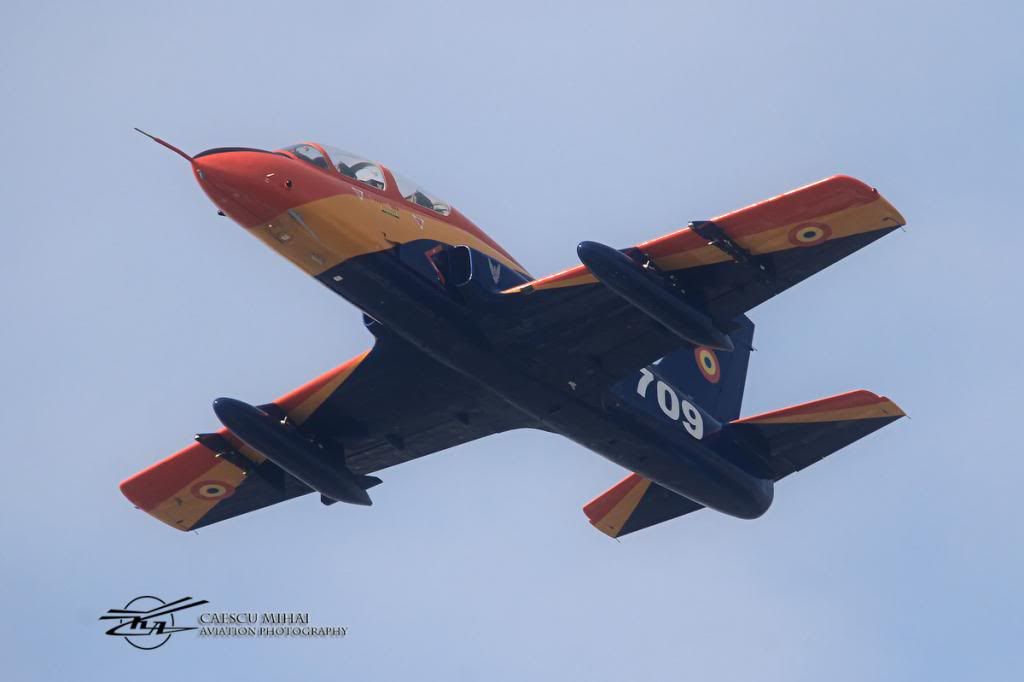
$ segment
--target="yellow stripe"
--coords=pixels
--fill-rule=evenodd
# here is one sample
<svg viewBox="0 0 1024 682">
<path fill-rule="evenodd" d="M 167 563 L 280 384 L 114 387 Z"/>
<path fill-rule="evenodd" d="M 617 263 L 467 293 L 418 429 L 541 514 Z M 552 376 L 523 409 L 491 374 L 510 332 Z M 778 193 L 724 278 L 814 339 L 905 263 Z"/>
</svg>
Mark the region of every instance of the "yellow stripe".
<svg viewBox="0 0 1024 682">
<path fill-rule="evenodd" d="M 387 250 L 395 245 L 422 239 L 435 241 L 454 246 L 465 245 L 514 270 L 523 271 L 522 266 L 479 238 L 446 222 L 408 210 L 393 209 L 386 214 L 383 203 L 370 196 L 361 197 L 355 194 L 341 194 L 311 202 L 280 216 L 270 223 L 251 229 L 254 235 L 308 274 L 316 276 L 356 256 Z"/>
<path fill-rule="evenodd" d="M 793 248 L 794 244 L 789 241 L 789 233 L 799 225 L 809 222 L 818 222 L 826 224 L 831 230 L 830 240 L 861 234 L 901 224 L 902 218 L 886 200 L 880 198 L 870 203 L 856 206 L 809 220 L 803 220 L 791 223 L 746 237 L 741 237 L 736 240 L 739 245 L 756 255 Z"/>
<path fill-rule="evenodd" d="M 180 529 L 189 529 L 204 515 L 220 501 L 200 498 L 194 495 L 191 490 L 198 482 L 208 480 L 225 482 L 236 488 L 244 481 L 246 473 L 226 460 L 220 460 L 217 464 L 198 478 L 191 481 L 169 498 L 148 513 L 163 521 Z"/>
<path fill-rule="evenodd" d="M 334 377 L 308 398 L 287 414 L 293 422 L 300 425 L 306 421 L 312 413 L 342 385 L 369 354 L 372 349 L 368 349 L 361 355 L 353 359 L 344 370 Z M 242 442 L 236 449 L 256 464 L 263 463 L 267 459 L 263 454 L 251 448 Z"/>
<path fill-rule="evenodd" d="M 371 351 L 367 350 L 346 368 L 298 406 L 289 413 L 289 417 L 297 424 L 301 424 L 327 399 L 343 384 L 368 355 Z"/>
<path fill-rule="evenodd" d="M 582 273 L 574 277 L 543 284 L 535 285 L 530 283 L 507 290 L 502 293 L 517 293 L 528 287 L 532 287 L 538 290 L 562 288 L 596 283 L 597 279 L 587 270 L 584 269 Z"/>
<path fill-rule="evenodd" d="M 595 527 L 611 537 L 617 537 L 621 530 L 640 502 L 647 491 L 651 483 L 649 479 L 643 478 L 641 482 L 634 486 L 613 509 L 600 520 L 594 523 Z"/>
<path fill-rule="evenodd" d="M 856 235 L 902 224 L 904 220 L 898 211 L 882 197 L 869 203 L 853 206 L 839 211 L 805 220 L 796 221 L 749 235 L 735 238 L 736 243 L 756 256 L 796 248 L 799 248 L 789 240 L 789 233 L 799 225 L 810 222 L 820 222 L 828 225 L 831 230 L 830 240 Z M 731 257 L 716 247 L 708 245 L 702 246 L 668 255 L 654 260 L 660 270 L 671 271 L 730 261 Z M 538 290 L 577 286 L 598 281 L 585 269 L 580 274 L 564 279 L 549 282 L 531 283 L 511 289 L 505 293 L 516 293 L 527 288 Z"/>
<path fill-rule="evenodd" d="M 219 502 L 225 498 L 211 500 L 199 498 L 192 494 L 191 488 L 201 481 L 208 480 L 223 481 L 237 488 L 245 482 L 246 473 L 226 460 L 222 460 L 210 470 L 191 481 L 183 488 L 148 513 L 175 527 L 189 529 Z M 344 383 L 371 351 L 367 350 L 346 368 L 289 413 L 289 417 L 297 424 L 303 423 L 340 385 Z M 263 463 L 267 457 L 242 442 L 236 450 L 258 465 Z"/>
</svg>

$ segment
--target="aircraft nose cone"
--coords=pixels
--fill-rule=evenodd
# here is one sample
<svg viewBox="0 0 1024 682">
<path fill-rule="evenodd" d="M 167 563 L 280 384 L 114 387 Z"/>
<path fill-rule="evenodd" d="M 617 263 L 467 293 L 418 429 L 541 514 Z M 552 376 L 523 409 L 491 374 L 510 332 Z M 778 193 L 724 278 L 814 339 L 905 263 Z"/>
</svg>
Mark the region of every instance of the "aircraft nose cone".
<svg viewBox="0 0 1024 682">
<path fill-rule="evenodd" d="M 270 221 L 288 209 L 288 195 L 287 179 L 281 176 L 279 162 L 283 160 L 277 155 L 267 151 L 231 148 L 207 150 L 193 158 L 193 167 L 197 180 L 206 194 L 221 211 L 243 226 L 252 227 Z"/>
</svg>

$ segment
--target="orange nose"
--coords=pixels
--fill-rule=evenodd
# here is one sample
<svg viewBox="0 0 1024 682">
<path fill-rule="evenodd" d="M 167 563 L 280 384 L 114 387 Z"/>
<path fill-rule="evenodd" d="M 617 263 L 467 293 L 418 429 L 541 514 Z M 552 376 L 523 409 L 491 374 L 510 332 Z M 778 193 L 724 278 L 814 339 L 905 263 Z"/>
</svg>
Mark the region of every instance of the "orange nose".
<svg viewBox="0 0 1024 682">
<path fill-rule="evenodd" d="M 200 185 L 212 201 L 227 215 L 244 227 L 251 228 L 271 221 L 289 209 L 295 203 L 291 191 L 291 180 L 286 176 L 286 165 L 290 160 L 271 152 L 252 149 L 226 148 L 209 150 L 195 156 L 193 160 L 193 169 Z"/>
</svg>

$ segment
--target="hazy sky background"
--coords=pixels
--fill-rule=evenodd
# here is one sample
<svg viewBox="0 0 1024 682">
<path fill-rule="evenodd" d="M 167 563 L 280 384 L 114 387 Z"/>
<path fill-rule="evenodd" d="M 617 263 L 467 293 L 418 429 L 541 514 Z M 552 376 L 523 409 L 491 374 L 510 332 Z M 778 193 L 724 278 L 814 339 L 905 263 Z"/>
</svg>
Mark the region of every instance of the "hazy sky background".
<svg viewBox="0 0 1024 682">
<path fill-rule="evenodd" d="M 1024 534 L 1021 530 L 1020 364 L 1024 70 L 1021 3 L 884 2 L 610 3 L 70 3 L 6 2 L 0 7 L 4 231 L 1 259 L 4 488 L 0 535 L 5 614 L 0 621 L 0 673 L 6 679 L 89 679 L 516 680 L 1018 680 L 1024 670 Z M 526 430 L 494 437 L 383 472 L 373 508 L 323 507 L 310 496 L 193 533 L 177 533 L 131 507 L 116 483 L 217 426 L 209 401 L 221 394 L 265 402 L 363 350 L 372 342 L 356 310 L 215 213 L 182 160 L 131 131 L 143 127 L 193 152 L 218 145 L 273 147 L 313 138 L 382 160 L 456 204 L 539 276 L 572 265 L 582 238 L 627 246 L 841 171 L 878 186 L 910 225 L 759 308 L 745 415 L 862 387 L 891 396 L 912 415 L 780 485 L 772 511 L 754 523 L 704 512 L 614 542 L 589 526 L 579 507 L 620 478 L 624 471 L 566 440 Z M 104 635 L 98 616 L 140 594 L 209 599 L 213 610 L 310 612 L 316 622 L 350 627 L 342 641 L 201 640 L 186 634 L 147 654 Z"/>
</svg>

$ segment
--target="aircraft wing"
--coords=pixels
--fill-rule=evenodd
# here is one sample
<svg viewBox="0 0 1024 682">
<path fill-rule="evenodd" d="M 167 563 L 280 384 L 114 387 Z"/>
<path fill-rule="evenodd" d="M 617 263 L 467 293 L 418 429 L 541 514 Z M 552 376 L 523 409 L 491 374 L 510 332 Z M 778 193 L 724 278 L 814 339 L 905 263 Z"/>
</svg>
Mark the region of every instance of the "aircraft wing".
<svg viewBox="0 0 1024 682">
<path fill-rule="evenodd" d="M 892 231 L 906 222 L 898 211 L 874 189 L 852 177 L 834 176 L 795 190 L 624 250 L 638 258 L 648 258 L 655 268 L 674 282 L 686 302 L 705 312 L 727 333 L 734 318 Z M 555 364 L 578 376 L 608 381 L 647 364 L 684 343 L 596 280 L 586 267 L 581 265 L 504 291 L 491 324 L 503 326 L 498 336 L 508 352 L 527 355 L 548 352 L 545 364 Z"/>
<path fill-rule="evenodd" d="M 494 433 L 531 425 L 525 416 L 468 380 L 395 338 L 379 337 L 373 348 L 263 407 L 264 411 L 285 415 L 305 433 L 324 443 L 343 446 L 347 466 L 356 474 L 367 474 Z M 123 494 L 139 508 L 171 526 L 183 530 L 194 529 L 305 494 L 313 491 L 223 429 L 199 436 L 195 443 L 120 483 Z"/>
</svg>

